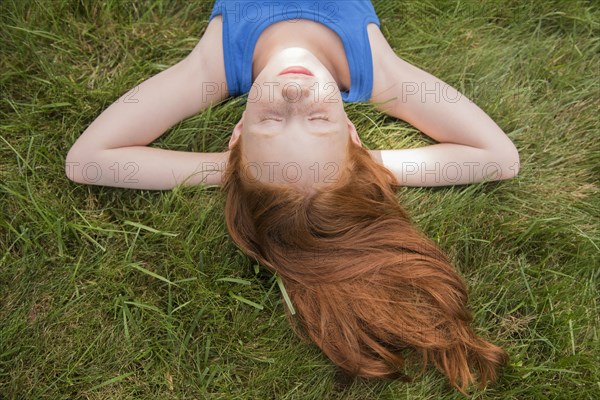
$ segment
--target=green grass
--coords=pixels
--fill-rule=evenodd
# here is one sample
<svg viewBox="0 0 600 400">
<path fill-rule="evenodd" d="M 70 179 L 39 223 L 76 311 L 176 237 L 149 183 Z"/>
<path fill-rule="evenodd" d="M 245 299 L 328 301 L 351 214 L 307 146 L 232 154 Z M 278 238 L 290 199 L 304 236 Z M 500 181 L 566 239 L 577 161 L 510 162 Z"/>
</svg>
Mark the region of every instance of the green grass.
<svg viewBox="0 0 600 400">
<path fill-rule="evenodd" d="M 0 399 L 451 399 L 461 397 L 431 368 L 412 384 L 390 381 L 344 383 L 316 346 L 307 346 L 295 337 L 284 316 L 281 293 L 274 276 L 238 251 L 228 236 L 223 220 L 223 202 L 215 188 L 194 187 L 167 191 L 140 191 L 73 184 L 64 175 L 65 154 L 85 128 L 121 94 L 188 55 L 205 29 L 212 2 L 137 1 L 75 2 L 6 0 L 0 3 Z M 508 350 L 512 361 L 497 384 L 473 393 L 479 399 L 594 399 L 600 392 L 599 301 L 599 195 L 600 9 L 593 1 L 427 1 L 375 1 L 383 32 L 399 56 L 437 76 L 462 91 L 492 117 L 514 141 L 521 154 L 520 176 L 508 181 L 449 188 L 401 188 L 397 196 L 421 227 L 449 253 L 470 287 L 470 302 L 478 332 Z M 234 99 L 176 125 L 152 145 L 187 151 L 223 151 L 244 106 Z M 399 148 L 429 143 L 428 139 L 409 125 L 380 114 L 364 103 L 346 106 L 367 148 Z"/>
</svg>

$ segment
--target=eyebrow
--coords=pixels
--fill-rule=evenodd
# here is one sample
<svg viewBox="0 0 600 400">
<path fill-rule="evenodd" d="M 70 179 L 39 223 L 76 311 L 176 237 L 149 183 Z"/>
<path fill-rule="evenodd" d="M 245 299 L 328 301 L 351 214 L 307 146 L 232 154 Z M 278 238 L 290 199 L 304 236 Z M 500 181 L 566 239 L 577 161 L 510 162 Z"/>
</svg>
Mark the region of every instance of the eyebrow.
<svg viewBox="0 0 600 400">
<path fill-rule="evenodd" d="M 250 133 L 254 136 L 261 138 L 268 139 L 276 136 L 280 136 L 278 131 L 268 132 L 262 131 L 258 131 L 250 128 L 249 133 Z M 309 132 L 312 136 L 321 137 L 329 137 L 337 133 L 336 131 L 325 131 L 321 132 L 319 131 L 313 132 L 315 131 L 309 131 Z"/>
<path fill-rule="evenodd" d="M 276 112 L 274 113 L 281 112 L 288 108 L 294 108 L 293 103 L 282 99 L 271 102 L 267 104 L 258 104 L 258 111 L 263 113 L 267 113 L 270 111 Z M 324 105 L 317 102 L 313 102 L 304 106 L 307 112 L 311 113 L 324 111 Z"/>
</svg>

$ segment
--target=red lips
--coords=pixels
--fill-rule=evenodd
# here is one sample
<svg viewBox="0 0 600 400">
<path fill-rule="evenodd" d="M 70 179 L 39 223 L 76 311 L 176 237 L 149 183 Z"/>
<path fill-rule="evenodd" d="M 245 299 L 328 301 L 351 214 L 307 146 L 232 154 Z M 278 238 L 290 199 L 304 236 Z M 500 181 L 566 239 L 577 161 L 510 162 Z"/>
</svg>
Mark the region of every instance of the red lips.
<svg viewBox="0 0 600 400">
<path fill-rule="evenodd" d="M 280 72 L 279 75 L 290 74 L 301 74 L 306 75 L 313 76 L 313 73 L 307 69 L 303 67 L 299 66 L 294 66 L 287 68 Z"/>
</svg>

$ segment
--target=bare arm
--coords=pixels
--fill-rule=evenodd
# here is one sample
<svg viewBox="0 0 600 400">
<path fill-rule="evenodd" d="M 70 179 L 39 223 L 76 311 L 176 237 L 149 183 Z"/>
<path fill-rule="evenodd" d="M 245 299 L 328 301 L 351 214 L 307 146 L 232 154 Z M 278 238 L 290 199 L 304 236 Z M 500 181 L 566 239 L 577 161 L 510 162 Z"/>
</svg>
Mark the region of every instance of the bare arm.
<svg viewBox="0 0 600 400">
<path fill-rule="evenodd" d="M 209 25 L 205 34 L 196 47 L 185 59 L 141 83 L 109 106 L 82 134 L 67 153 L 65 171 L 68 178 L 79 183 L 129 188 L 157 190 L 171 189 L 179 184 L 190 185 L 200 184 L 217 185 L 221 183 L 221 173 L 230 152 L 214 153 L 183 152 L 156 148 L 147 146 L 177 122 L 195 114 L 226 97 L 227 89 L 225 83 L 224 68 L 219 62 L 220 41 L 209 41 L 213 35 L 220 37 L 219 26 Z M 210 171 L 203 174 L 203 170 Z"/>
<path fill-rule="evenodd" d="M 407 186 L 435 186 L 465 184 L 489 180 L 500 180 L 514 177 L 519 171 L 519 157 L 516 147 L 497 124 L 482 110 L 464 95 L 443 81 L 396 56 L 392 49 L 386 43 L 375 49 L 379 58 L 375 68 L 373 96 L 371 100 L 379 110 L 409 123 L 440 143 L 413 149 L 389 150 L 375 150 L 369 151 L 374 159 L 392 171 L 396 176 L 400 184 Z"/>
</svg>

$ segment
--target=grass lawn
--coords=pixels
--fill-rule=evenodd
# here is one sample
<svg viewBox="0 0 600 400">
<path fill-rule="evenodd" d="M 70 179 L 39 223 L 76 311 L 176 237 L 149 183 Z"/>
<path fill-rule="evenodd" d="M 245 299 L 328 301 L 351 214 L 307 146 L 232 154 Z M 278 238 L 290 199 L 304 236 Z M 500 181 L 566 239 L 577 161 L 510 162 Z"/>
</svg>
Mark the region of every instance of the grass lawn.
<svg viewBox="0 0 600 400">
<path fill-rule="evenodd" d="M 167 191 L 146 191 L 74 184 L 65 177 L 65 155 L 84 129 L 121 94 L 187 56 L 205 30 L 213 1 L 37 1 L 3 0 L 0 9 L 0 399 L 461 399 L 433 367 L 412 383 L 340 379 L 333 364 L 315 347 L 300 342 L 286 321 L 280 287 L 273 275 L 240 252 L 230 239 L 224 224 L 223 201 L 218 188 L 198 186 Z M 497 384 L 471 392 L 477 399 L 597 399 L 600 392 L 599 254 L 600 98 L 600 7 L 594 1 L 414 1 L 374 0 L 384 33 L 399 56 L 456 87 L 488 113 L 516 144 L 522 158 L 519 177 L 506 181 L 444 188 L 400 188 L 398 198 L 420 227 L 446 250 L 469 286 L 475 327 L 480 334 L 507 350 L 512 360 Z M 209 152 L 225 150 L 232 128 L 243 112 L 243 102 L 235 98 L 175 125 L 151 146 L 176 150 Z M 391 149 L 428 144 L 432 141 L 409 125 L 379 113 L 366 103 L 345 106 L 367 149 Z"/>
</svg>

